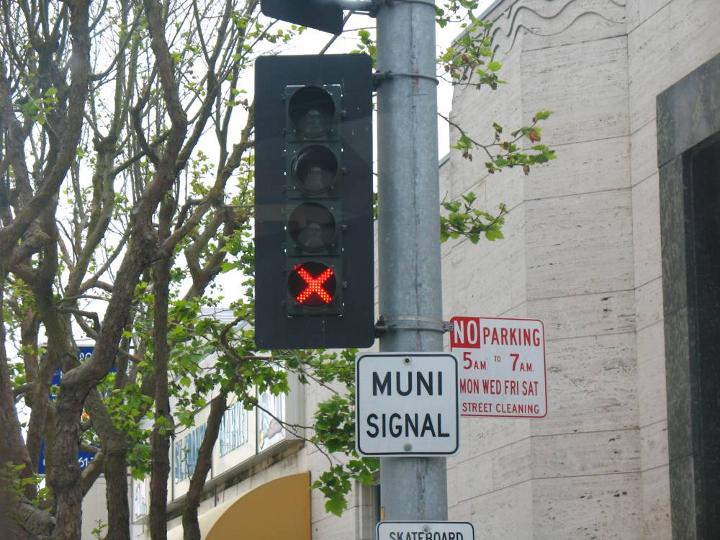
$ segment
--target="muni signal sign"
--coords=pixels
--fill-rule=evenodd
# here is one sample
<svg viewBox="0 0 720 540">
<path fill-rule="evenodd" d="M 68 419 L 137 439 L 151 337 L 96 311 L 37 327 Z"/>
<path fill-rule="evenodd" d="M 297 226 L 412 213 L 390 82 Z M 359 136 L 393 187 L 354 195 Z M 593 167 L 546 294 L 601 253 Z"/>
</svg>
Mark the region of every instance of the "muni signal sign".
<svg viewBox="0 0 720 540">
<path fill-rule="evenodd" d="M 290 56 L 261 57 L 256 61 L 255 228 L 256 270 L 255 280 L 256 343 L 259 348 L 311 348 L 368 347 L 374 340 L 372 177 L 371 64 L 368 55 L 346 55 Z"/>
<path fill-rule="evenodd" d="M 458 362 L 453 355 L 445 353 L 369 353 L 358 356 L 356 364 L 356 448 L 359 454 L 367 456 L 433 456 L 454 454 L 459 448 L 458 381 Z"/>
</svg>

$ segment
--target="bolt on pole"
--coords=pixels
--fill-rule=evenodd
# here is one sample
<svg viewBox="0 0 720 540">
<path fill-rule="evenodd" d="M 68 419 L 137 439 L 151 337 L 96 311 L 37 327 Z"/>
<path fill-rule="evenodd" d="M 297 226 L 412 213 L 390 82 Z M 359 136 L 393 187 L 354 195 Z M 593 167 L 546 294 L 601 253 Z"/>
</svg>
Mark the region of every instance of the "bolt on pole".
<svg viewBox="0 0 720 540">
<path fill-rule="evenodd" d="M 400 0 L 377 3 L 377 70 L 384 75 L 378 88 L 379 262 L 380 313 L 387 323 L 388 330 L 380 339 L 380 351 L 435 352 L 443 350 L 440 242 L 439 229 L 439 202 L 435 28 L 435 6 L 432 0 Z M 385 520 L 447 520 L 446 458 L 382 458 L 380 467 L 381 501 Z"/>
</svg>

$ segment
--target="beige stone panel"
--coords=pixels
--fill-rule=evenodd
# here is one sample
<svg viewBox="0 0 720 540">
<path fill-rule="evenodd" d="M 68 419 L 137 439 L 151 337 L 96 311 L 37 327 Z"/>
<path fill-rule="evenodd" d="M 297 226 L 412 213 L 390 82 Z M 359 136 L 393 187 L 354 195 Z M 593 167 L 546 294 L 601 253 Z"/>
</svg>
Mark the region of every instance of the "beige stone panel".
<svg viewBox="0 0 720 540">
<path fill-rule="evenodd" d="M 486 457 L 491 460 L 492 466 L 492 483 L 494 491 L 512 486 L 530 480 L 533 475 L 533 470 L 531 440 L 529 437 L 498 449 Z"/>
<path fill-rule="evenodd" d="M 669 461 L 668 452 L 667 422 L 664 420 L 640 428 L 642 470 L 644 471 L 667 465 Z"/>
<path fill-rule="evenodd" d="M 525 198 L 524 187 L 526 177 L 521 169 L 513 168 L 488 176 L 484 181 L 485 185 L 487 205 L 485 209 L 492 213 L 497 211 L 500 203 L 505 204 L 508 209 L 513 209 L 523 202 Z"/>
<path fill-rule="evenodd" d="M 529 299 L 587 294 L 632 288 L 633 276 L 631 201 L 629 189 L 531 201 L 526 204 L 527 223 L 526 227 L 527 265 L 527 293 Z"/>
<path fill-rule="evenodd" d="M 546 340 L 552 340 L 606 334 L 620 334 L 635 331 L 635 320 L 634 297 L 633 291 L 619 291 L 599 294 L 583 295 L 528 301 L 527 311 L 528 317 L 544 320 Z"/>
<path fill-rule="evenodd" d="M 518 318 L 533 318 L 528 315 L 527 308 L 527 304 L 528 303 L 524 302 L 498 315 L 499 317 Z"/>
<path fill-rule="evenodd" d="M 637 381 L 639 408 L 639 426 L 645 426 L 666 420 L 667 416 L 666 397 L 666 385 L 664 339 L 664 322 L 660 321 L 652 325 L 641 329 L 637 333 Z"/>
<path fill-rule="evenodd" d="M 670 497 L 669 474 L 668 465 L 645 471 L 642 474 L 643 534 L 642 538 L 646 540 L 672 540 L 672 531 L 670 515 Z"/>
<path fill-rule="evenodd" d="M 673 0 L 652 15 L 628 35 L 630 84 L 629 100 L 631 115 L 631 132 L 635 131 L 653 119 L 656 113 L 656 96 L 661 92 L 704 63 L 720 52 L 720 33 L 717 28 L 720 18 L 720 3 L 716 0 Z"/>
<path fill-rule="evenodd" d="M 459 454 L 448 459 L 448 481 L 451 488 L 448 501 L 451 506 L 462 501 L 517 484 L 529 480 L 532 476 L 532 466 L 531 443 L 528 419 L 497 419 L 472 417 L 474 418 L 461 418 L 461 433 L 465 434 L 478 425 L 481 429 L 474 430 L 479 436 L 474 438 L 463 435 Z M 472 440 L 479 441 L 473 444 Z"/>
<path fill-rule="evenodd" d="M 537 111 L 547 109 L 555 113 L 544 123 L 544 141 L 551 145 L 557 145 L 610 138 L 628 135 L 627 92 L 627 54 L 626 37 L 620 37 L 524 52 L 522 59 L 523 97 L 522 109 L 529 118 Z"/>
<path fill-rule="evenodd" d="M 558 0 L 551 2 L 544 0 L 525 0 L 514 5 L 514 21 L 511 36 L 515 35 L 521 27 L 524 34 L 522 40 L 522 46 L 525 51 L 580 42 L 598 40 L 624 35 L 626 31 L 624 6 L 611 0 Z M 506 30 L 503 34 L 503 40 L 499 40 L 502 50 L 506 50 L 511 37 L 505 37 Z"/>
<path fill-rule="evenodd" d="M 657 159 L 657 125 L 654 117 L 648 122 L 632 133 L 630 138 L 631 156 L 631 180 L 633 186 L 645 180 L 650 176 L 657 173 L 658 168 Z"/>
<path fill-rule="evenodd" d="M 488 454 L 481 454 L 470 460 L 451 466 L 449 463 L 447 475 L 449 488 L 448 493 L 448 505 L 451 507 L 456 505 L 463 501 L 471 499 L 492 491 L 493 489 L 493 463 Z"/>
<path fill-rule="evenodd" d="M 660 226 L 659 175 L 655 173 L 644 181 L 634 186 L 632 190 L 632 212 L 633 216 L 632 230 L 634 253 L 634 284 L 639 285 L 645 284 L 661 276 L 662 268 Z"/>
<path fill-rule="evenodd" d="M 644 23 L 649 18 L 658 11 L 674 0 L 627 0 L 627 23 L 628 31 L 632 31 L 639 25 Z"/>
<path fill-rule="evenodd" d="M 640 330 L 657 323 L 663 319 L 663 304 L 662 279 L 659 277 L 635 289 L 635 293 L 637 309 L 637 329 Z"/>
<path fill-rule="evenodd" d="M 535 478 L 556 478 L 592 475 L 608 475 L 618 473 L 634 472 L 640 470 L 640 437 L 637 429 L 618 431 L 600 431 L 584 433 L 573 433 L 533 437 L 532 442 L 532 473 Z"/>
<path fill-rule="evenodd" d="M 443 281 L 445 285 L 443 293 L 444 315 L 447 319 L 457 315 L 492 316 L 502 313 L 525 301 L 525 266 L 523 250 L 524 223 L 522 206 L 512 210 L 507 217 L 504 229 L 505 239 L 492 242 L 482 239 L 476 245 L 467 240 L 453 243 L 442 262 Z"/>
<path fill-rule="evenodd" d="M 485 455 L 530 437 L 531 433 L 530 424 L 527 419 L 516 419 L 485 417 L 460 417 L 460 448 L 456 455 L 449 457 L 449 466 L 458 466 L 481 455 Z"/>
<path fill-rule="evenodd" d="M 531 481 L 523 483 L 463 501 L 449 508 L 449 515 L 452 520 L 468 521 L 473 524 L 475 532 L 475 540 L 531 540 L 538 537 L 533 534 L 532 495 Z"/>
<path fill-rule="evenodd" d="M 524 180 L 526 200 L 573 195 L 618 189 L 629 187 L 629 152 L 628 141 L 625 136 L 603 140 L 554 146 L 557 154 L 557 159 L 547 164 L 533 168 L 530 173 Z"/>
<path fill-rule="evenodd" d="M 585 476 L 538 480 L 533 481 L 533 508 L 534 518 L 533 527 L 535 539 L 552 540 L 635 540 L 641 538 L 641 493 L 638 473 L 627 473 L 596 476 Z"/>
<path fill-rule="evenodd" d="M 530 421 L 533 435 L 615 430 L 638 427 L 638 409 L 636 393 L 635 333 L 629 333 L 591 336 L 572 339 L 550 340 L 546 345 L 548 414 L 545 418 Z"/>
</svg>

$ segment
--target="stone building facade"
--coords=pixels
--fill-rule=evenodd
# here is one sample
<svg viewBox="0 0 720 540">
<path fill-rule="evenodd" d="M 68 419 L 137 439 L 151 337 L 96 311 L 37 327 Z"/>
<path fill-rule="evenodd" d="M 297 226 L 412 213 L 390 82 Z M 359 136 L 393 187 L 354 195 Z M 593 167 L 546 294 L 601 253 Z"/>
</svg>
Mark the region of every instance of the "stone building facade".
<svg viewBox="0 0 720 540">
<path fill-rule="evenodd" d="M 508 83 L 495 93 L 460 87 L 453 98 L 453 119 L 461 125 L 488 126 L 494 118 L 510 126 L 526 123 L 538 109 L 554 111 L 544 130 L 544 140 L 557 150 L 558 160 L 525 176 L 517 172 L 487 175 L 480 158 L 470 162 L 454 154 L 442 167 L 443 188 L 451 198 L 471 189 L 487 208 L 504 201 L 510 209 L 504 241 L 475 247 L 463 242 L 446 246 L 443 269 L 446 316 L 463 313 L 541 318 L 546 324 L 549 412 L 544 420 L 465 420 L 460 455 L 448 462 L 452 517 L 474 520 L 482 538 L 720 538 L 720 513 L 717 506 L 718 460 L 718 369 L 709 336 L 718 334 L 718 307 L 712 253 L 718 242 L 712 211 L 701 206 L 719 201 L 708 178 L 702 194 L 682 170 L 691 168 L 691 152 L 704 148 L 704 174 L 720 182 L 720 147 L 711 143 L 720 130 L 720 2 L 713 0 L 505 0 L 496 2 L 487 15 L 496 22 L 495 39 Z M 706 336 L 694 336 L 704 320 Z M 689 200 L 688 190 L 696 189 L 696 201 Z M 696 240 L 695 229 L 705 232 L 705 238 Z M 694 268 L 703 261 L 702 273 Z"/>
<path fill-rule="evenodd" d="M 467 241 L 449 242 L 443 246 L 444 318 L 466 315 L 538 318 L 545 322 L 548 412 L 544 419 L 462 418 L 460 452 L 448 460 L 449 519 L 473 522 L 478 540 L 720 538 L 720 374 L 717 339 L 720 334 L 720 225 L 715 204 L 720 202 L 720 63 L 720 0 L 498 0 L 485 14 L 495 22 L 495 40 L 505 83 L 496 92 L 458 86 L 453 98 L 452 119 L 482 141 L 494 120 L 508 127 L 526 124 L 539 109 L 554 111 L 544 127 L 543 140 L 557 150 L 558 160 L 525 176 L 520 170 L 489 175 L 479 154 L 471 162 L 454 152 L 441 163 L 441 196 L 452 198 L 471 190 L 477 194 L 479 206 L 492 210 L 504 202 L 509 210 L 502 241 L 472 244 Z M 310 479 L 326 469 L 328 460 L 312 447 L 281 442 L 226 470 L 215 470 L 201 512 L 207 515 L 275 480 L 310 471 Z M 375 489 L 361 487 L 353 492 L 349 509 L 340 519 L 324 513 L 322 494 L 312 491 L 307 526 L 314 540 L 372 540 L 381 502 Z M 309 419 L 321 394 L 310 388 L 296 403 Z M 142 514 L 137 514 L 136 538 L 143 538 Z"/>
</svg>

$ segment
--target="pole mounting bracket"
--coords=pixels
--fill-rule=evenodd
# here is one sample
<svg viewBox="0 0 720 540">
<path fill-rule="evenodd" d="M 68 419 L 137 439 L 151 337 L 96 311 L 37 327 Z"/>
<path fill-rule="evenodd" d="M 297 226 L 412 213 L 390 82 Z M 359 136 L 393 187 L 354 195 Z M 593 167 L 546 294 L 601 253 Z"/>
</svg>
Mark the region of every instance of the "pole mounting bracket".
<svg viewBox="0 0 720 540">
<path fill-rule="evenodd" d="M 374 18 L 380 5 L 387 0 L 334 0 L 333 3 L 344 10 L 356 12 L 366 13 L 370 16 Z"/>
<path fill-rule="evenodd" d="M 385 81 L 392 78 L 403 78 L 401 77 L 430 80 L 438 86 L 439 82 L 436 76 L 427 75 L 418 73 L 410 73 L 394 72 L 389 70 L 387 71 L 373 73 L 373 87 L 376 89 Z"/>
<path fill-rule="evenodd" d="M 375 325 L 375 331 L 376 337 L 380 337 L 388 332 L 396 330 L 420 330 L 444 333 L 449 332 L 453 325 L 448 321 L 443 321 L 424 317 L 412 316 L 401 316 L 387 317 L 380 315 Z"/>
</svg>

